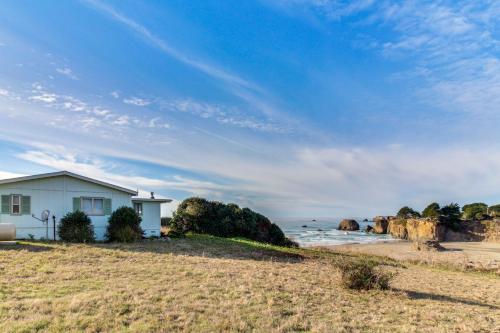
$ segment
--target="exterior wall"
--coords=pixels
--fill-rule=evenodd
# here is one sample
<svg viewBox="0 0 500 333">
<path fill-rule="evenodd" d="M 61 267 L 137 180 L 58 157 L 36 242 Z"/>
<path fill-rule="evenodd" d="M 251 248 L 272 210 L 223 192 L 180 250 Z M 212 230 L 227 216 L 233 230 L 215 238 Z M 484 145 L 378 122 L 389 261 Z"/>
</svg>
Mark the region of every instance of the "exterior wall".
<svg viewBox="0 0 500 333">
<path fill-rule="evenodd" d="M 134 200 L 133 202 L 142 203 L 143 209 L 142 219 L 141 226 L 144 231 L 144 237 L 160 236 L 161 224 L 161 203 L 157 202 L 143 202 Z"/>
<path fill-rule="evenodd" d="M 42 211 L 46 209 L 50 210 L 51 214 L 56 216 L 56 225 L 62 216 L 73 210 L 73 197 L 98 197 L 107 198 L 112 200 L 112 211 L 122 206 L 132 207 L 131 199 L 131 195 L 114 189 L 66 176 L 59 176 L 50 178 L 26 181 L 16 183 L 4 184 L 0 184 L 0 195 L 18 194 L 27 196 L 31 196 L 31 214 L 29 215 L 20 215 L 0 214 L 0 223 L 12 223 L 16 225 L 17 231 L 17 239 L 28 238 L 30 234 L 39 239 L 46 237 L 46 228 L 41 221 L 34 219 L 31 215 L 32 214 L 39 217 Z M 92 221 L 97 239 L 103 240 L 109 215 L 106 216 L 89 216 Z M 52 216 L 49 220 L 49 239 L 53 239 L 53 223 Z"/>
</svg>

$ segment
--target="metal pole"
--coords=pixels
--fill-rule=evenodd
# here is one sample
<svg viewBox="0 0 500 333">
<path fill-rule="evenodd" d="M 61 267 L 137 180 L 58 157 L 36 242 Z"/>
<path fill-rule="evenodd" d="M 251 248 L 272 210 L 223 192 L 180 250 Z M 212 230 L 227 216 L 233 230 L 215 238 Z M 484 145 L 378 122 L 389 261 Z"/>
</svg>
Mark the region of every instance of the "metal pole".
<svg viewBox="0 0 500 333">
<path fill-rule="evenodd" d="M 53 217 L 53 228 L 54 226 L 53 233 L 54 241 L 56 241 L 56 219 L 55 215 L 51 216 Z"/>
</svg>

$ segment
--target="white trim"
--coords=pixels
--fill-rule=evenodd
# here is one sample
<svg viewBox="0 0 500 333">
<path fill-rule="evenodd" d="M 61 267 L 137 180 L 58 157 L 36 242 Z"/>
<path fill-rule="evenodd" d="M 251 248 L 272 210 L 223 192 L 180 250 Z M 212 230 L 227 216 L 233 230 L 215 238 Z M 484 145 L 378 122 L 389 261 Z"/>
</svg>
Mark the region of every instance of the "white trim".
<svg viewBox="0 0 500 333">
<path fill-rule="evenodd" d="M 172 199 L 160 199 L 142 198 L 131 198 L 132 202 L 153 202 L 164 203 L 168 203 L 172 202 Z"/>
<path fill-rule="evenodd" d="M 133 195 L 137 195 L 139 192 L 122 187 L 101 181 L 80 175 L 67 171 L 61 171 L 59 172 L 48 173 L 29 176 L 19 177 L 8 179 L 0 180 L 0 184 L 6 184 L 26 181 L 40 179 L 56 177 L 62 176 L 66 176 L 78 179 L 110 188 Z"/>
<path fill-rule="evenodd" d="M 90 197 L 86 196 L 88 197 L 80 197 L 80 207 L 82 212 L 89 216 L 105 216 L 104 205 L 104 200 L 107 198 L 99 197 Z M 83 202 L 85 199 L 90 200 L 91 200 L 91 206 L 92 212 L 85 212 L 83 209 Z M 101 200 L 102 202 L 102 213 L 96 213 L 95 210 L 94 200 Z"/>
<path fill-rule="evenodd" d="M 10 202 L 11 200 L 10 211 L 10 215 L 12 215 L 17 216 L 22 215 L 22 195 L 18 194 L 11 194 L 10 197 L 11 197 Z M 19 203 L 15 205 L 18 206 L 19 206 L 19 211 L 18 213 L 14 213 L 14 197 L 18 197 L 19 199 Z"/>
</svg>

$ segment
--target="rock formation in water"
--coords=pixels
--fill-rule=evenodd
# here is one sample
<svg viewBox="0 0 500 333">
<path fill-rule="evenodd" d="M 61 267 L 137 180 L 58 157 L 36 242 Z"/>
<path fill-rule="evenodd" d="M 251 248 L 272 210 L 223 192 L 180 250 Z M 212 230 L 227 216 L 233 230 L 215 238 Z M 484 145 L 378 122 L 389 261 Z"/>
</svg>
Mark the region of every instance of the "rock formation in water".
<svg viewBox="0 0 500 333">
<path fill-rule="evenodd" d="M 359 225 L 356 220 L 350 219 L 345 219 L 341 221 L 338 227 L 338 230 L 354 231 L 359 230 Z"/>
</svg>

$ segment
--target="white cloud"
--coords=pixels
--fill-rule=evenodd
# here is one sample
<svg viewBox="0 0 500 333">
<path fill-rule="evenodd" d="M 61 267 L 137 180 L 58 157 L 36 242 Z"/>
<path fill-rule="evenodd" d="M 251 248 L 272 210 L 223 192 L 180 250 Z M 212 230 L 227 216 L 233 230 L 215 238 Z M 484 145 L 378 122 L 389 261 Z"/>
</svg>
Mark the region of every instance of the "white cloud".
<svg viewBox="0 0 500 333">
<path fill-rule="evenodd" d="M 65 67 L 63 68 L 56 68 L 56 72 L 60 74 L 68 77 L 74 80 L 75 80 L 79 79 L 77 77 L 72 71 L 69 67 Z"/>
<path fill-rule="evenodd" d="M 57 96 L 54 94 L 48 93 L 44 93 L 40 95 L 35 95 L 30 97 L 31 100 L 38 101 L 49 104 L 53 103 L 57 101 Z"/>
<path fill-rule="evenodd" d="M 123 100 L 124 103 L 127 104 L 138 106 L 147 106 L 151 104 L 151 100 L 150 102 L 149 100 L 136 97 L 131 97 Z"/>
<path fill-rule="evenodd" d="M 109 94 L 116 99 L 118 99 L 120 96 L 119 92 L 117 91 L 113 91 Z"/>
<path fill-rule="evenodd" d="M 224 125 L 230 125 L 236 127 L 249 129 L 263 132 L 286 133 L 292 130 L 276 122 L 266 119 L 260 120 L 245 114 L 239 109 L 220 104 L 213 104 L 191 100 L 192 99 L 183 99 L 185 100 L 161 101 L 159 106 L 164 109 L 189 113 L 205 119 L 213 119 L 218 123 Z"/>
<path fill-rule="evenodd" d="M 120 126 L 124 126 L 129 124 L 129 117 L 127 116 L 119 116 L 114 122 L 113 120 L 113 124 Z"/>
</svg>

